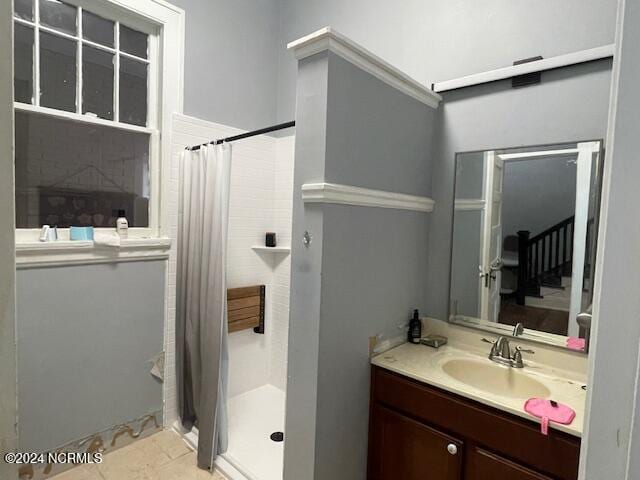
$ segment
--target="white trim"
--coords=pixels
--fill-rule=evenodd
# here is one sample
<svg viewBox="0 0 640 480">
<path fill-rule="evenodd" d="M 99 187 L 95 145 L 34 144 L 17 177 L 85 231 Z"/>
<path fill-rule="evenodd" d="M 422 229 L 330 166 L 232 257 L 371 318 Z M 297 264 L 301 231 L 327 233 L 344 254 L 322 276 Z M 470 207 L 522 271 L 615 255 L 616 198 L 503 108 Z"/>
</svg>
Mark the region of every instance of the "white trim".
<svg viewBox="0 0 640 480">
<path fill-rule="evenodd" d="M 498 157 L 503 160 L 513 160 L 530 158 L 543 157 L 548 157 L 571 156 L 576 155 L 581 151 L 577 148 L 573 148 L 571 149 L 549 150 L 534 151 L 504 154 L 499 154 Z"/>
<path fill-rule="evenodd" d="M 39 106 L 40 104 L 40 10 L 39 1 L 34 1 L 33 5 L 34 11 L 34 27 L 33 63 L 32 67 L 33 71 L 33 76 L 32 101 L 34 105 Z M 14 21 L 16 21 L 16 17 L 14 15 Z"/>
<path fill-rule="evenodd" d="M 327 26 L 315 32 L 289 43 L 286 48 L 294 51 L 295 57 L 299 60 L 326 50 L 333 52 L 358 67 L 398 90 L 433 108 L 437 108 L 442 98 L 427 87 L 407 75 L 384 60 L 340 33 L 331 27 Z"/>
<path fill-rule="evenodd" d="M 24 228 L 15 230 L 15 237 L 16 245 L 25 244 L 35 244 L 39 243 L 41 229 L 37 228 Z M 128 232 L 128 241 L 157 238 L 154 229 L 147 227 L 129 227 Z M 70 241 L 70 228 L 57 228 L 58 240 L 63 241 Z M 93 229 L 95 234 L 110 234 L 112 235 L 116 233 L 116 229 L 107 227 L 97 227 Z"/>
<path fill-rule="evenodd" d="M 14 107 L 16 111 L 32 113 L 50 116 L 58 118 L 82 123 L 91 124 L 114 128 L 140 133 L 145 133 L 151 135 L 158 132 L 155 128 L 144 127 L 100 118 L 74 112 L 64 111 L 46 107 L 37 106 L 18 102 L 14 102 Z"/>
<path fill-rule="evenodd" d="M 76 47 L 77 51 L 76 58 L 76 70 L 77 68 L 76 76 L 77 80 L 76 85 L 76 112 L 79 114 L 83 114 L 83 45 L 81 41 L 76 41 Z M 83 11 L 82 7 L 76 8 L 78 38 L 82 38 L 83 32 Z"/>
<path fill-rule="evenodd" d="M 113 106 L 113 121 L 120 124 L 120 73 L 120 68 L 121 58 L 118 53 L 120 48 L 120 22 L 115 22 L 114 27 L 114 36 L 115 34 L 114 43 L 115 50 L 114 59 L 114 75 Z M 149 113 L 149 108 L 147 108 L 147 116 Z M 149 119 L 147 117 L 147 124 Z"/>
<path fill-rule="evenodd" d="M 485 199 L 455 199 L 455 210 L 460 211 L 468 211 L 483 210 L 485 207 Z"/>
<path fill-rule="evenodd" d="M 586 305 L 582 306 L 583 298 L 583 289 L 585 266 L 585 256 L 587 245 L 587 230 L 589 215 L 589 209 L 592 180 L 592 165 L 594 154 L 600 150 L 600 142 L 587 142 L 578 144 L 579 153 L 577 158 L 576 173 L 576 190 L 573 236 L 572 280 L 570 296 L 568 336 L 579 336 L 579 326 L 576 319 L 578 315 Z"/>
<path fill-rule="evenodd" d="M 592 61 L 612 57 L 614 56 L 615 44 L 610 44 L 594 48 L 548 58 L 518 65 L 510 66 L 458 78 L 434 83 L 433 88 L 434 92 L 442 92 L 495 81 L 506 79 L 525 74 L 544 71 Z"/>
<path fill-rule="evenodd" d="M 121 240 L 121 247 L 98 246 L 92 241 L 70 241 L 62 240 L 50 242 L 33 242 L 16 244 L 16 268 L 20 269 L 27 268 L 96 264 L 151 260 L 164 260 L 168 259 L 171 240 L 167 238 L 157 238 L 153 239 L 131 239 Z"/>
<path fill-rule="evenodd" d="M 302 198 L 304 203 L 323 203 L 373 207 L 428 212 L 432 212 L 435 204 L 433 199 L 426 197 L 358 187 L 328 183 L 311 183 L 302 185 Z"/>
</svg>

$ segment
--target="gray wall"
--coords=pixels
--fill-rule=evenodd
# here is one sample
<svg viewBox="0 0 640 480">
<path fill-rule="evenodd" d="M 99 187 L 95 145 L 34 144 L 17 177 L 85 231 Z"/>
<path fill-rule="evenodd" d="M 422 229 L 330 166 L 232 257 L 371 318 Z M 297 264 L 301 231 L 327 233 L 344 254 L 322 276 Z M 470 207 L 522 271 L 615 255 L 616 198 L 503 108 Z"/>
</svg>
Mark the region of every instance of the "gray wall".
<svg viewBox="0 0 640 480">
<path fill-rule="evenodd" d="M 583 436 L 581 479 L 592 480 L 605 478 L 634 480 L 640 477 L 640 429 L 638 396 L 640 385 L 638 375 L 638 349 L 640 338 L 640 296 L 637 291 L 640 284 L 640 256 L 637 249 L 640 244 L 640 204 L 637 200 L 640 165 L 638 158 L 638 124 L 640 107 L 638 47 L 640 43 L 640 1 L 627 0 L 620 3 L 624 14 L 622 26 L 618 32 L 620 45 L 614 72 L 610 126 L 604 170 L 603 208 L 595 284 L 594 313 L 594 336 L 590 353 L 590 373 L 587 406 L 586 430 Z"/>
<path fill-rule="evenodd" d="M 294 111 L 296 64 L 292 54 L 283 50 L 282 45 L 327 25 L 332 26 L 378 55 L 425 84 L 511 65 L 514 60 L 540 55 L 548 57 L 611 43 L 614 37 L 616 0 L 590 0 L 587 7 L 583 0 L 540 0 L 533 2 L 525 0 L 493 0 L 478 2 L 466 0 L 455 0 L 444 2 L 433 0 L 409 0 L 398 2 L 379 0 L 282 0 L 278 96 L 278 118 L 283 121 L 290 118 Z"/>
<path fill-rule="evenodd" d="M 452 252 L 451 283 L 450 301 L 455 303 L 455 314 L 463 315 L 480 318 L 479 304 L 479 267 L 481 263 L 480 251 L 482 231 L 482 210 L 463 211 L 457 210 L 454 217 Z"/>
<path fill-rule="evenodd" d="M 5 453 L 16 449 L 16 367 L 15 328 L 15 251 L 14 228 L 14 183 L 13 154 L 13 66 L 12 43 L 13 39 L 12 16 L 12 2 L 0 2 L 0 51 L 7 52 L 0 57 L 0 226 L 0 250 L 2 257 L 0 264 L 0 459 Z M 15 467 L 0 460 L 0 478 L 15 478 Z"/>
<path fill-rule="evenodd" d="M 162 409 L 162 385 L 149 374 L 151 358 L 163 350 L 164 288 L 166 261 L 149 261 L 52 268 L 22 269 L 17 271 L 18 404 L 20 417 L 19 428 L 19 443 L 21 451 L 45 451 Z"/>
<path fill-rule="evenodd" d="M 482 210 L 454 210 L 451 269 L 450 298 L 449 304 L 452 308 L 455 301 L 455 313 L 468 316 L 479 317 L 479 283 L 480 249 L 482 242 Z M 455 173 L 455 199 L 483 199 L 484 163 L 484 152 L 466 152 L 456 156 Z"/>
<path fill-rule="evenodd" d="M 504 165 L 504 175 L 502 213 L 503 237 L 510 235 L 517 235 L 518 230 L 528 230 L 533 236 L 573 215 L 575 211 L 576 179 L 576 164 L 568 162 L 568 158 L 536 158 L 527 160 L 511 161 L 506 161 Z"/>
<path fill-rule="evenodd" d="M 291 302 L 287 430 L 287 445 L 285 451 L 285 476 L 287 480 L 304 478 L 357 480 L 365 479 L 369 392 L 369 337 L 378 334 L 390 337 L 406 334 L 396 326 L 407 322 L 413 308 L 424 308 L 425 275 L 429 216 L 423 213 L 338 205 L 304 206 L 296 193 L 294 197 L 294 238 L 301 238 L 303 230 L 310 230 L 315 240 L 308 249 L 294 241 L 292 255 L 292 284 L 294 289 Z M 432 135 L 436 112 L 390 87 L 335 55 L 318 54 L 300 63 L 298 83 L 295 192 L 306 182 L 323 181 L 429 196 Z"/>
<path fill-rule="evenodd" d="M 616 0 L 591 0 L 587 9 L 581 0 L 544 0 L 533 3 L 525 0 L 495 0 L 480 2 L 458 0 L 447 2 L 412 0 L 400 2 L 353 0 L 347 2 L 339 0 L 170 0 L 186 12 L 185 114 L 245 129 L 251 129 L 290 119 L 295 115 L 296 61 L 286 49 L 287 43 L 326 25 L 331 25 L 425 84 L 509 65 L 515 60 L 540 54 L 547 57 L 607 44 L 613 41 Z"/>
<path fill-rule="evenodd" d="M 436 206 L 431 218 L 427 299 L 427 314 L 445 320 L 448 310 L 449 270 L 452 225 L 451 220 L 456 152 L 561 143 L 604 138 L 606 134 L 609 97 L 611 60 L 603 60 L 543 73 L 541 84 L 524 88 L 513 89 L 509 80 L 496 82 L 445 93 L 438 123 L 438 142 L 433 171 L 433 196 Z"/>
<path fill-rule="evenodd" d="M 185 45 L 185 81 L 184 110 L 185 114 L 239 128 L 250 130 L 274 124 L 276 119 L 276 103 L 278 51 L 285 48 L 279 38 L 279 0 L 169 0 L 174 4 L 184 9 L 186 14 Z"/>
<path fill-rule="evenodd" d="M 484 187 L 484 152 L 466 152 L 458 155 L 455 159 L 456 163 L 455 180 L 455 195 L 456 199 L 482 199 Z"/>
</svg>

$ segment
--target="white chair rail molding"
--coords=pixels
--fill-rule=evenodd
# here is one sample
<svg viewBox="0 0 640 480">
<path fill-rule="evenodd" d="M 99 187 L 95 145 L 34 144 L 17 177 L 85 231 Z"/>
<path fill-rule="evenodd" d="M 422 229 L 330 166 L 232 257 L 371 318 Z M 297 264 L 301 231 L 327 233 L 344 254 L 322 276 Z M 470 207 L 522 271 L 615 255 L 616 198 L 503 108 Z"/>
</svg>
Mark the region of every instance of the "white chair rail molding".
<svg viewBox="0 0 640 480">
<path fill-rule="evenodd" d="M 309 183 L 302 186 L 302 199 L 305 204 L 317 203 L 322 204 L 337 204 L 383 208 L 424 212 L 432 212 L 436 202 L 428 197 L 358 187 L 354 186 L 329 183 Z"/>
</svg>

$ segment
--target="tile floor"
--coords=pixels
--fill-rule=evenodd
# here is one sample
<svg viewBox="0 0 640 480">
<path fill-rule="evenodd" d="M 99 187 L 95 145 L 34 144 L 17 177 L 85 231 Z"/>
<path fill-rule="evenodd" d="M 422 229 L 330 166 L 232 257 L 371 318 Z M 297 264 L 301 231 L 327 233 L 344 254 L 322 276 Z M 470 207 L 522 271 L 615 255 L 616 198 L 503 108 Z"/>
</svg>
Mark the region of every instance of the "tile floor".
<svg viewBox="0 0 640 480">
<path fill-rule="evenodd" d="M 55 476 L 50 480 L 226 480 L 223 476 L 216 472 L 212 474 L 197 468 L 195 454 L 184 442 L 181 437 L 172 431 L 163 431 L 105 455 L 101 464 L 79 466 Z"/>
</svg>

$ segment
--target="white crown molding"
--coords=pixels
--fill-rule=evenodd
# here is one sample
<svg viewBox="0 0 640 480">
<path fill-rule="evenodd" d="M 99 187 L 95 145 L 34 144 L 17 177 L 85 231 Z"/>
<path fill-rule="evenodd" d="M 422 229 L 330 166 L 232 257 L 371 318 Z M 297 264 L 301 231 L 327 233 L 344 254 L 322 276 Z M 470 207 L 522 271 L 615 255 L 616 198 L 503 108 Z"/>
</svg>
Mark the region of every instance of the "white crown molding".
<svg viewBox="0 0 640 480">
<path fill-rule="evenodd" d="M 424 212 L 432 212 L 435 204 L 431 198 L 352 186 L 328 183 L 311 183 L 302 185 L 302 198 L 304 203 L 315 203 L 348 205 L 405 210 Z"/>
<path fill-rule="evenodd" d="M 500 80 L 506 79 L 525 74 L 544 71 L 611 57 L 613 57 L 615 48 L 615 44 L 611 44 L 594 48 L 548 58 L 517 65 L 505 67 L 445 81 L 437 82 L 433 84 L 433 92 L 442 92 Z"/>
<path fill-rule="evenodd" d="M 331 27 L 325 27 L 317 31 L 288 44 L 287 48 L 294 51 L 295 57 L 299 60 L 323 51 L 330 51 L 336 54 L 382 81 L 417 100 L 433 108 L 437 108 L 441 100 L 441 96 L 366 49 L 340 33 Z"/>
<path fill-rule="evenodd" d="M 121 247 L 99 246 L 95 245 L 93 241 L 74 241 L 62 240 L 50 242 L 32 242 L 16 244 L 16 269 L 63 266 L 113 263 L 152 260 L 167 260 L 169 256 L 169 250 L 171 246 L 171 240 L 167 238 L 157 238 L 155 239 L 132 239 L 122 240 Z"/>
<path fill-rule="evenodd" d="M 466 211 L 483 210 L 485 206 L 485 201 L 481 199 L 455 199 L 455 210 L 460 211 Z"/>
</svg>

